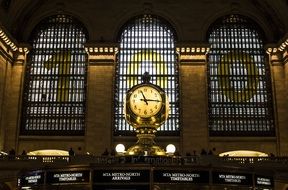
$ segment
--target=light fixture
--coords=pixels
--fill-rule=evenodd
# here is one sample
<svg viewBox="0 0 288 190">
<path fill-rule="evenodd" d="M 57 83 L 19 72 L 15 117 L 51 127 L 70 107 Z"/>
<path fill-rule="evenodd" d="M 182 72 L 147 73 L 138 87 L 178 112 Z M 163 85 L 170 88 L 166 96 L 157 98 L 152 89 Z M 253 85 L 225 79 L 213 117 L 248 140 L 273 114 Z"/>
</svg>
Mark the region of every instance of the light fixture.
<svg viewBox="0 0 288 190">
<path fill-rule="evenodd" d="M 125 151 L 125 146 L 122 144 L 117 144 L 115 148 L 116 152 L 119 153 L 124 153 Z"/>
<path fill-rule="evenodd" d="M 269 155 L 266 153 L 257 151 L 247 150 L 234 150 L 236 151 L 232 151 L 224 152 L 218 155 L 221 157 L 225 156 L 234 157 L 266 157 Z"/>
<path fill-rule="evenodd" d="M 168 144 L 166 147 L 166 153 L 169 154 L 174 154 L 176 150 L 176 149 L 175 145 L 171 144 Z"/>
<path fill-rule="evenodd" d="M 61 150 L 51 149 L 47 149 L 43 150 L 39 150 L 28 152 L 27 155 L 34 156 L 67 156 L 69 155 L 68 151 Z"/>
<path fill-rule="evenodd" d="M 8 155 L 6 152 L 0 151 L 0 155 Z"/>
</svg>

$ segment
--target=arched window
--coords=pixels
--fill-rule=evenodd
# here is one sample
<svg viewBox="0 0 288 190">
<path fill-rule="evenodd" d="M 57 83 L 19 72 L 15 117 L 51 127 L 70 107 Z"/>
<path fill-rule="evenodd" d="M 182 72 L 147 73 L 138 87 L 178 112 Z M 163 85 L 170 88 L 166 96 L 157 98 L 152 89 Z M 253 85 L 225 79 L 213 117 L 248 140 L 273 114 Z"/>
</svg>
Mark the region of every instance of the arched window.
<svg viewBox="0 0 288 190">
<path fill-rule="evenodd" d="M 226 136 L 230 135 L 249 136 L 269 136 L 274 135 L 274 124 L 273 113 L 272 94 L 269 67 L 265 60 L 265 52 L 263 46 L 263 36 L 260 29 L 256 28 L 257 25 L 248 19 L 239 15 L 229 15 L 215 22 L 210 28 L 208 36 L 211 47 L 209 55 L 208 73 L 209 111 L 209 127 L 210 135 L 215 136 Z"/>
<path fill-rule="evenodd" d="M 134 85 L 141 83 L 141 76 L 147 71 L 151 76 L 151 82 L 163 88 L 167 94 L 170 102 L 170 113 L 168 121 L 159 129 L 159 134 L 178 134 L 179 130 L 179 119 L 178 96 L 178 66 L 176 61 L 175 42 L 175 34 L 171 26 L 163 20 L 157 17 L 149 15 L 144 15 L 133 19 L 124 26 L 120 38 L 120 49 L 118 58 L 118 62 L 116 70 L 116 81 L 115 104 L 115 135 L 126 135 L 132 132 L 132 128 L 125 121 L 123 113 L 123 101 L 125 93 Z"/>
<path fill-rule="evenodd" d="M 24 86 L 22 118 L 21 129 L 21 133 L 27 135 L 83 135 L 85 127 L 86 78 L 87 72 L 87 57 L 83 45 L 86 41 L 87 33 L 82 24 L 70 16 L 62 15 L 56 15 L 45 19 L 36 26 L 31 38 L 32 48 L 29 60 L 26 67 Z"/>
</svg>

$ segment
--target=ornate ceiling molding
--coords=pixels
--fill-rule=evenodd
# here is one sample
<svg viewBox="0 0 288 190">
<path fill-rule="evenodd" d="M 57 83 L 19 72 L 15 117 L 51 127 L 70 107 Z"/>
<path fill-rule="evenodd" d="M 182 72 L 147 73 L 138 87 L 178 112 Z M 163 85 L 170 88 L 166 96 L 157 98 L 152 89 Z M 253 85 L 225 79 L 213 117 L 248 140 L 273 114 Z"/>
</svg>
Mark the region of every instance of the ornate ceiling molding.
<svg viewBox="0 0 288 190">
<path fill-rule="evenodd" d="M 176 48 L 176 52 L 177 52 L 179 56 L 179 60 L 180 64 L 206 64 L 207 60 L 207 55 L 210 49 L 209 44 L 178 44 L 178 46 Z"/>
<path fill-rule="evenodd" d="M 85 44 L 85 51 L 87 52 L 89 61 L 89 64 L 104 64 L 115 63 L 116 59 L 116 55 L 118 52 L 118 46 L 115 44 L 96 43 L 94 44 L 92 43 L 88 43 L 90 44 Z"/>
<path fill-rule="evenodd" d="M 270 56 L 270 61 L 272 65 L 286 65 L 284 64 L 288 63 L 288 32 L 283 39 L 277 44 L 273 44 L 267 45 L 266 49 L 266 53 Z"/>
<path fill-rule="evenodd" d="M 26 62 L 26 56 L 29 52 L 29 46 L 25 44 L 20 44 L 20 45 L 12 38 L 10 36 L 4 29 L 0 27 L 0 56 L 2 56 L 7 60 L 13 64 L 22 64 Z"/>
</svg>

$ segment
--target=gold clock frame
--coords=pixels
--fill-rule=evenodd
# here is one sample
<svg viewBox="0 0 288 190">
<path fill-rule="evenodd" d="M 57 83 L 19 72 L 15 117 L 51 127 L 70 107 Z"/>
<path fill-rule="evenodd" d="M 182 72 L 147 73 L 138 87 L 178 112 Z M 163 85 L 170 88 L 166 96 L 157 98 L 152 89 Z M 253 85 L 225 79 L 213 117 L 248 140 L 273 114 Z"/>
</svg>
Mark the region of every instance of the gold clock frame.
<svg viewBox="0 0 288 190">
<path fill-rule="evenodd" d="M 146 83 L 142 84 L 136 85 L 129 90 L 126 95 L 124 102 L 124 113 L 126 121 L 134 128 L 137 130 L 137 129 L 142 127 L 153 126 L 153 128 L 158 128 L 166 121 L 168 117 L 169 107 L 169 103 L 168 98 L 163 90 L 159 87 L 158 86 L 151 83 Z M 142 117 L 138 115 L 133 112 L 131 107 L 130 106 L 130 98 L 133 92 L 139 88 L 142 87 L 146 87 L 153 88 L 158 91 L 162 99 L 162 102 L 161 107 L 158 112 L 154 115 L 150 117 Z"/>
<path fill-rule="evenodd" d="M 154 140 L 157 129 L 168 119 L 169 109 L 169 101 L 167 96 L 164 90 L 160 87 L 149 82 L 150 77 L 148 73 L 143 74 L 143 83 L 134 86 L 128 91 L 124 100 L 124 113 L 126 121 L 134 128 L 137 135 L 138 140 L 135 145 L 129 148 L 126 152 L 126 156 L 166 156 L 166 153 L 161 147 L 157 146 Z M 130 106 L 130 98 L 133 92 L 139 88 L 145 86 L 153 88 L 158 91 L 162 99 L 161 107 L 156 114 L 149 117 L 142 117 L 133 112 Z"/>
</svg>

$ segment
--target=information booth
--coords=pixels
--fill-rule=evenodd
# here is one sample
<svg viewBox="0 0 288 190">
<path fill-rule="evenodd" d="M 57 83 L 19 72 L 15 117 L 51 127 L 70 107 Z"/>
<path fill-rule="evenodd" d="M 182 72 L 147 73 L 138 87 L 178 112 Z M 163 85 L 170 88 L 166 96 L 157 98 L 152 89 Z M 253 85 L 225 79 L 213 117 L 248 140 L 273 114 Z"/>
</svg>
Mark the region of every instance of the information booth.
<svg viewBox="0 0 288 190">
<path fill-rule="evenodd" d="M 47 167 L 30 171 L 23 171 L 19 173 L 18 182 L 18 190 L 28 189 L 63 190 L 72 190 L 76 189 L 87 190 L 195 190 L 209 190 L 245 190 L 249 189 L 266 190 L 274 190 L 274 185 L 273 176 L 265 175 L 261 172 L 245 170 L 244 168 L 239 168 L 223 166 L 201 165 L 191 164 L 191 160 L 184 159 L 160 158 L 147 157 L 143 158 L 138 157 L 129 159 L 113 158 L 103 158 L 101 162 L 84 165 L 68 165 L 64 167 Z"/>
</svg>

